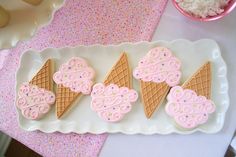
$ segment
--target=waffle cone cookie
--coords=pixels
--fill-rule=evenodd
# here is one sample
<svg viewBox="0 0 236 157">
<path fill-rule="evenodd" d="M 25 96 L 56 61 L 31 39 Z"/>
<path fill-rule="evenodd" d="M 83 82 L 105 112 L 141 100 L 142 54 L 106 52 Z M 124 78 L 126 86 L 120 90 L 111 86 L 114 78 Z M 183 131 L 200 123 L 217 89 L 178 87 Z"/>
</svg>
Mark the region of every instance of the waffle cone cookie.
<svg viewBox="0 0 236 157">
<path fill-rule="evenodd" d="M 182 86 L 185 89 L 189 89 L 195 91 L 197 94 L 198 95 L 204 96 L 208 99 L 210 99 L 211 95 L 211 64 L 212 63 L 208 62 L 204 64 L 190 79 L 185 82 Z"/>
<path fill-rule="evenodd" d="M 181 86 L 176 86 L 171 89 L 170 92 L 167 97 L 168 101 L 168 102 L 165 109 L 168 115 L 174 118 L 176 124 L 182 128 L 187 129 L 192 129 L 207 122 L 209 117 L 211 113 L 215 112 L 215 106 L 214 101 L 210 100 L 211 90 L 211 64 L 212 63 L 208 62 L 201 67 L 199 69 L 194 75 Z"/>
<path fill-rule="evenodd" d="M 149 118 L 151 117 L 153 113 L 163 101 L 167 94 L 170 88 L 170 87 L 167 83 L 163 82 L 162 83 L 148 82 L 140 81 L 141 85 L 142 100 L 144 105 L 145 114 L 147 118 Z"/>
<path fill-rule="evenodd" d="M 80 93 L 74 92 L 70 90 L 70 88 L 62 86 L 64 85 L 59 85 L 57 86 L 56 99 L 56 114 L 59 119 L 70 107 L 74 102 L 75 100 L 81 96 L 83 95 Z"/>
<path fill-rule="evenodd" d="M 126 87 L 131 88 L 131 77 L 130 70 L 128 62 L 128 59 L 126 53 L 122 53 L 122 54 L 117 62 L 112 68 L 112 69 L 109 73 L 105 79 L 104 83 L 105 85 L 114 84 L 118 85 L 120 87 Z"/>
<path fill-rule="evenodd" d="M 116 63 L 112 68 L 105 79 L 104 83 L 98 83 L 94 85 L 91 94 L 92 99 L 91 104 L 91 108 L 97 113 L 100 118 L 108 122 L 117 122 L 121 120 L 127 113 L 131 111 L 132 105 L 138 98 L 138 93 L 134 90 L 130 88 L 132 88 L 131 83 L 131 78 L 130 70 L 128 62 L 128 58 L 126 54 L 122 53 L 120 57 Z"/>
<path fill-rule="evenodd" d="M 48 59 L 44 64 L 43 66 L 38 72 L 32 79 L 29 83 L 33 85 L 35 85 L 39 87 L 39 88 L 43 88 L 49 90 L 49 91 L 53 91 L 53 81 L 52 77 L 53 69 L 53 61 L 50 59 Z"/>
<path fill-rule="evenodd" d="M 17 106 L 21 111 L 23 116 L 28 119 L 35 120 L 39 119 L 45 115 L 48 112 L 55 101 L 55 96 L 53 92 L 52 71 L 53 73 L 53 63 L 51 59 L 48 59 L 44 64 L 42 67 L 32 79 L 29 83 L 27 82 L 22 83 L 19 89 L 17 102 Z"/>
<path fill-rule="evenodd" d="M 53 79 L 56 83 L 57 85 L 56 100 L 56 112 L 57 118 L 61 118 L 69 109 L 80 96 L 90 94 L 92 85 L 93 85 L 93 79 L 95 74 L 94 70 L 90 67 L 84 59 L 77 57 L 73 57 L 67 62 L 61 65 L 58 71 L 53 75 Z"/>
<path fill-rule="evenodd" d="M 152 49 L 139 61 L 139 62 L 137 67 L 135 68 L 133 72 L 133 76 L 140 81 L 142 100 L 144 107 L 145 114 L 147 118 L 151 118 L 151 117 L 156 109 L 160 106 L 168 93 L 169 89 L 173 86 L 177 85 L 179 82 L 181 75 L 180 68 L 181 64 L 179 60 L 175 57 L 172 54 L 170 50 L 164 47 L 157 47 Z"/>
</svg>

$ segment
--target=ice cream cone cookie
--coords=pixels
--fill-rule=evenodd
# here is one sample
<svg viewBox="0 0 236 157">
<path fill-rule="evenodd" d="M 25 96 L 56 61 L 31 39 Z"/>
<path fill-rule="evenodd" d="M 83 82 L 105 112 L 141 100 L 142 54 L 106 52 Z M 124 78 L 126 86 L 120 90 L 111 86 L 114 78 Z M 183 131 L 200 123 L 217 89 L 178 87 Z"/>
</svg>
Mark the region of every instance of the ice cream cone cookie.
<svg viewBox="0 0 236 157">
<path fill-rule="evenodd" d="M 61 66 L 57 72 L 53 75 L 53 79 L 57 85 L 56 100 L 56 113 L 58 118 L 60 118 L 71 106 L 77 98 L 83 95 L 87 95 L 90 94 L 92 85 L 93 85 L 93 81 L 95 74 L 94 69 L 88 65 L 88 63 L 83 59 L 78 57 L 74 57 L 67 62 L 61 65 Z"/>
<path fill-rule="evenodd" d="M 152 49 L 139 61 L 138 65 L 139 66 L 135 68 L 133 72 L 133 76 L 137 79 L 141 81 L 141 91 L 142 99 L 144 106 L 144 110 L 147 118 L 150 118 L 159 105 L 162 103 L 168 92 L 170 88 L 171 87 L 176 85 L 180 83 L 179 82 L 181 77 L 181 70 L 180 72 L 181 65 L 180 61 L 174 56 L 172 54 L 170 50 L 164 47 L 157 47 Z"/>
<path fill-rule="evenodd" d="M 17 103 L 16 102 L 17 107 L 21 110 L 22 114 L 25 118 L 34 120 L 39 119 L 47 113 L 50 109 L 52 104 L 54 104 L 55 100 L 55 96 L 53 92 L 52 71 L 53 73 L 52 66 L 52 60 L 48 59 L 46 62 L 36 75 L 33 78 L 29 83 L 26 82 L 21 85 L 19 89 Z"/>
<path fill-rule="evenodd" d="M 176 86 L 171 89 L 170 92 L 167 97 L 168 102 L 165 109 L 168 115 L 174 118 L 175 122 L 181 127 L 187 129 L 192 129 L 198 126 L 207 122 L 209 115 L 215 111 L 215 106 L 214 101 L 210 100 L 211 88 L 211 66 L 210 62 L 208 62 L 202 66 L 194 75 L 181 86 Z"/>
<path fill-rule="evenodd" d="M 113 67 L 111 71 L 106 78 L 104 82 L 105 83 L 98 83 L 94 85 L 91 94 L 92 99 L 91 104 L 91 106 L 92 110 L 96 112 L 100 118 L 108 122 L 116 122 L 121 120 L 125 115 L 126 114 L 131 111 L 132 107 L 132 103 L 133 103 L 137 100 L 138 96 L 138 94 L 135 90 L 131 89 L 131 77 L 128 61 L 128 59 L 125 53 L 123 53 L 118 61 Z"/>
</svg>

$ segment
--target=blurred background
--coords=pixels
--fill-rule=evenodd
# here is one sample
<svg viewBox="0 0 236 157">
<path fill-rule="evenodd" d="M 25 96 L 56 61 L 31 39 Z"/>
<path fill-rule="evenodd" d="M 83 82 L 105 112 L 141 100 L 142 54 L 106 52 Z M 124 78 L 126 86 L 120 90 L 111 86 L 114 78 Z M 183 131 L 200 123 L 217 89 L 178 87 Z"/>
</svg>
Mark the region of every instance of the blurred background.
<svg viewBox="0 0 236 157">
<path fill-rule="evenodd" d="M 19 142 L 11 138 L 7 135 L 1 132 L 0 133 L 0 157 L 17 157 L 20 153 L 20 157 L 41 157 L 40 155 L 35 152 Z"/>
</svg>

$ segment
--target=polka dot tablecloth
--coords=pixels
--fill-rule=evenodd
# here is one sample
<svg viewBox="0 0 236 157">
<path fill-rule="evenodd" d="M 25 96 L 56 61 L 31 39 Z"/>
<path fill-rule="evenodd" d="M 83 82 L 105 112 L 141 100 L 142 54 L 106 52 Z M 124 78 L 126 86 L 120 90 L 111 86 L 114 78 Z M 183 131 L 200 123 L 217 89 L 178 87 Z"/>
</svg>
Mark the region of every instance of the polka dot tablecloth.
<svg viewBox="0 0 236 157">
<path fill-rule="evenodd" d="M 74 46 L 80 44 L 88 45 L 97 43 L 104 44 L 114 44 L 127 41 L 134 42 L 142 40 L 150 40 L 166 4 L 167 0 L 101 0 L 97 1 L 91 0 L 82 1 L 74 0 L 67 0 L 63 8 L 56 12 L 55 16 L 51 24 L 40 29 L 32 39 L 28 41 L 19 43 L 14 49 L 0 51 L 0 130 L 4 132 L 27 146 L 42 155 L 50 157 L 71 156 L 92 157 L 98 155 L 102 146 L 105 141 L 107 134 L 98 135 L 88 134 L 79 135 L 74 133 L 67 134 L 55 133 L 47 134 L 39 131 L 31 132 L 27 132 L 19 128 L 17 120 L 17 114 L 14 106 L 15 90 L 15 74 L 19 64 L 20 55 L 30 48 L 41 50 L 50 47 Z"/>
</svg>

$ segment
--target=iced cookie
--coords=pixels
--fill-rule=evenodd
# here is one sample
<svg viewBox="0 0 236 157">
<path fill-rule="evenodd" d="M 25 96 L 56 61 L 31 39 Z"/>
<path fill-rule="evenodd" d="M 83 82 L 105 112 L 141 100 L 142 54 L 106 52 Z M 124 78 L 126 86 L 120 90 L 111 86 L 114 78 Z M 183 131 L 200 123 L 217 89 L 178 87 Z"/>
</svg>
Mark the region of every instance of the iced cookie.
<svg viewBox="0 0 236 157">
<path fill-rule="evenodd" d="M 125 53 L 123 53 L 118 61 L 113 67 L 111 71 L 106 78 L 104 82 L 105 83 L 98 83 L 94 85 L 91 94 L 92 99 L 91 104 L 91 109 L 97 113 L 99 117 L 108 122 L 117 122 L 121 120 L 125 115 L 126 114 L 131 111 L 132 107 L 132 103 L 134 103 L 138 98 L 138 94 L 135 90 L 131 89 L 131 78 L 130 71 L 128 63 L 128 59 Z"/>
<path fill-rule="evenodd" d="M 29 83 L 24 82 L 26 83 L 21 84 L 18 93 L 18 98 L 16 104 L 17 107 L 21 110 L 22 114 L 25 118 L 34 120 L 39 119 L 44 115 L 50 110 L 52 104 L 54 104 L 55 100 L 55 96 L 53 92 L 53 84 L 52 80 L 53 66 L 52 60 L 48 59 L 43 66 L 38 72 L 32 79 Z"/>
<path fill-rule="evenodd" d="M 43 88 L 39 88 L 38 86 L 29 84 L 30 83 L 25 83 L 21 85 L 21 86 L 18 94 L 19 98 L 17 102 L 17 107 L 21 110 L 22 114 L 25 118 L 34 120 L 40 118 L 50 110 L 52 103 L 53 105 L 55 101 L 55 97 L 54 93 Z"/>
<path fill-rule="evenodd" d="M 10 18 L 10 13 L 9 15 L 8 11 L 6 11 L 1 5 L 0 8 L 0 28 L 2 28 L 6 26 L 9 22 Z"/>
<path fill-rule="evenodd" d="M 138 95 L 136 91 L 128 88 L 127 87 L 123 87 L 119 88 L 118 86 L 114 84 L 110 84 L 107 86 L 101 83 L 97 83 L 99 84 L 94 85 L 93 90 L 91 94 L 92 98 L 91 106 L 94 111 L 97 112 L 98 116 L 102 118 L 104 120 L 110 122 L 114 122 L 118 121 L 122 119 L 126 113 L 130 112 L 130 111 L 132 107 L 132 103 L 136 101 L 138 97 Z"/>
<path fill-rule="evenodd" d="M 139 61 L 138 66 L 134 69 L 133 74 L 133 75 L 136 79 L 140 80 L 141 86 L 141 91 L 142 99 L 144 106 L 145 113 L 147 118 L 150 118 L 158 106 L 162 103 L 168 92 L 170 88 L 171 87 L 176 85 L 180 83 L 179 82 L 181 77 L 181 70 L 180 72 L 181 65 L 180 61 L 174 56 L 170 50 L 164 47 L 157 47 L 152 49 Z"/>
<path fill-rule="evenodd" d="M 53 75 L 53 79 L 57 85 L 56 100 L 56 113 L 58 118 L 60 118 L 70 107 L 76 99 L 82 95 L 86 95 L 90 94 L 92 85 L 93 85 L 93 81 L 95 74 L 95 73 L 92 67 L 90 67 L 84 59 L 77 57 L 73 57 L 66 63 L 62 64 L 58 71 Z"/>
<path fill-rule="evenodd" d="M 214 101 L 210 100 L 211 88 L 211 69 L 210 62 L 208 62 L 202 66 L 192 77 L 181 86 L 176 86 L 171 89 L 170 92 L 167 97 L 168 102 L 165 109 L 167 114 L 172 117 L 179 126 L 186 129 L 191 129 L 196 127 L 207 122 L 209 115 L 215 111 L 215 106 Z"/>
</svg>

